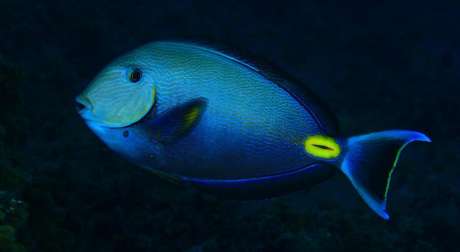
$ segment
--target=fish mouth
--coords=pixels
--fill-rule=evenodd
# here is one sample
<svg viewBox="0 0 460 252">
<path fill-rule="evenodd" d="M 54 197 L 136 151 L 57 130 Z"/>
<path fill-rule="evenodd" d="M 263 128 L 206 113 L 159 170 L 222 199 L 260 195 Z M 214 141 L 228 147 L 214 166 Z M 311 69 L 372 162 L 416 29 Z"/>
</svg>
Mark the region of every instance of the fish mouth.
<svg viewBox="0 0 460 252">
<path fill-rule="evenodd" d="M 80 95 L 75 98 L 77 112 L 81 113 L 82 112 L 86 110 L 90 110 L 90 112 L 93 108 L 93 106 L 91 102 L 87 97 Z"/>
<path fill-rule="evenodd" d="M 93 109 L 93 105 L 91 101 L 86 96 L 80 95 L 75 98 L 75 107 L 80 116 L 86 121 L 92 120 L 91 119 L 92 117 L 91 116 Z"/>
</svg>

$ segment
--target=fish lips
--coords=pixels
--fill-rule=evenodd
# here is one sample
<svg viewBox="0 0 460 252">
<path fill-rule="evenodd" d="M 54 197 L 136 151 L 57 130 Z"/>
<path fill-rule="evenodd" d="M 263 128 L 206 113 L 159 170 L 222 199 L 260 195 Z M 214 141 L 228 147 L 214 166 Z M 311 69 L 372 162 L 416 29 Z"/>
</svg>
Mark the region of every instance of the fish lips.
<svg viewBox="0 0 460 252">
<path fill-rule="evenodd" d="M 82 95 L 80 95 L 75 98 L 75 107 L 78 113 L 86 122 L 91 121 L 95 121 L 92 117 L 93 105 L 91 101 L 86 97 Z"/>
</svg>

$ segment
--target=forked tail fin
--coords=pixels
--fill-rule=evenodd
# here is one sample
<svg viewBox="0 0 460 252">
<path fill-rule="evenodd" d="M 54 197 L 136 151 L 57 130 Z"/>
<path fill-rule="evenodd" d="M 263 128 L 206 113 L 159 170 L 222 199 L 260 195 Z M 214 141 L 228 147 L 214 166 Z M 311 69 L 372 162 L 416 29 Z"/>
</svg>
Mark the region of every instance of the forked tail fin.
<svg viewBox="0 0 460 252">
<path fill-rule="evenodd" d="M 420 132 L 404 130 L 390 130 L 352 137 L 347 140 L 346 146 L 346 152 L 339 167 L 349 179 L 358 192 L 371 209 L 384 219 L 388 220 L 389 216 L 386 210 L 387 195 L 392 173 L 397 164 L 400 153 L 406 145 L 414 141 L 431 142 L 430 138 Z"/>
</svg>

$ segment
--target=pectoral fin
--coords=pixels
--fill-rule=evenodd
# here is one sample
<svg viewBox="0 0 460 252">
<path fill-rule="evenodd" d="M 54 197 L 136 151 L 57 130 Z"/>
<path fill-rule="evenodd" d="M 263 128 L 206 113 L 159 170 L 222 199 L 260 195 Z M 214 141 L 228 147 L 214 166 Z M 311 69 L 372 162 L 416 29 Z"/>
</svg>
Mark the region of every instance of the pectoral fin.
<svg viewBox="0 0 460 252">
<path fill-rule="evenodd" d="M 167 144 L 173 142 L 189 133 L 199 121 L 206 108 L 207 100 L 199 98 L 177 106 L 161 114 L 156 118 L 151 126 L 153 131 L 153 135 L 156 140 L 163 144 Z"/>
</svg>

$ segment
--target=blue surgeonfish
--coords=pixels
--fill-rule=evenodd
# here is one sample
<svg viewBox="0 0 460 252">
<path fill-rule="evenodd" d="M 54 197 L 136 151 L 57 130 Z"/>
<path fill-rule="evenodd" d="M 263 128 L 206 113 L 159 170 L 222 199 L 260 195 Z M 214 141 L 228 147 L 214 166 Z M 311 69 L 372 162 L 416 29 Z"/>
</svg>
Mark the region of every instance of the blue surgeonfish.
<svg viewBox="0 0 460 252">
<path fill-rule="evenodd" d="M 229 198 L 246 199 L 266 198 L 309 187 L 328 179 L 339 171 L 348 179 L 367 205 L 382 218 L 390 219 L 386 209 L 389 183 L 401 151 L 408 144 L 415 141 L 430 142 L 429 138 L 421 132 L 406 130 L 389 130 L 348 137 L 340 134 L 334 118 L 312 93 L 295 87 L 297 83 L 266 68 L 207 46 L 178 42 L 154 42 L 139 48 L 117 59 L 103 69 L 76 99 L 78 111 L 88 126 L 109 148 L 141 167 L 170 180 Z"/>
</svg>

